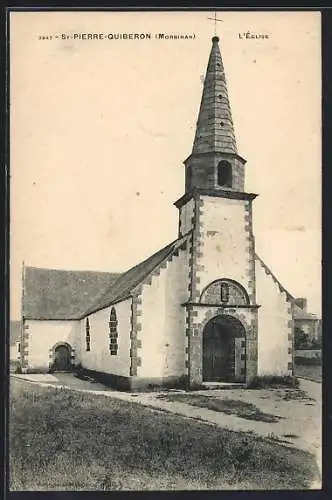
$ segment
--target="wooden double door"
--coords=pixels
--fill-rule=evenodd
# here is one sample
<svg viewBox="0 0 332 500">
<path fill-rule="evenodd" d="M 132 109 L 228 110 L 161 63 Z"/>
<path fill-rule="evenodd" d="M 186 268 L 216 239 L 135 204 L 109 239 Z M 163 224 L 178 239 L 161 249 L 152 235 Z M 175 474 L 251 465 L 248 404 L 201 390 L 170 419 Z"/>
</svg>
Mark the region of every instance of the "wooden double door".
<svg viewBox="0 0 332 500">
<path fill-rule="evenodd" d="M 234 325 L 229 325 L 218 320 L 207 323 L 203 333 L 203 381 L 228 382 L 243 382 L 245 378 L 245 336 L 243 331 L 234 329 Z"/>
</svg>

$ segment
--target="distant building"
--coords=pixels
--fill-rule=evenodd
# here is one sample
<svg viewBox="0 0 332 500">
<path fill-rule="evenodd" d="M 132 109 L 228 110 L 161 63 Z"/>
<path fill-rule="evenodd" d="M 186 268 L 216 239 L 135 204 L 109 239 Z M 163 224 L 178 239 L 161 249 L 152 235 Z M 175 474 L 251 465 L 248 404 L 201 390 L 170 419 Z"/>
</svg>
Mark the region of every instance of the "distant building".
<svg viewBox="0 0 332 500">
<path fill-rule="evenodd" d="M 300 329 L 309 336 L 310 339 L 312 340 L 321 338 L 321 319 L 315 314 L 307 312 L 307 298 L 296 298 L 294 302 L 294 327 Z"/>
<path fill-rule="evenodd" d="M 20 347 L 21 325 L 21 321 L 11 321 L 10 324 L 10 360 L 13 361 L 19 361 L 20 359 Z"/>
</svg>

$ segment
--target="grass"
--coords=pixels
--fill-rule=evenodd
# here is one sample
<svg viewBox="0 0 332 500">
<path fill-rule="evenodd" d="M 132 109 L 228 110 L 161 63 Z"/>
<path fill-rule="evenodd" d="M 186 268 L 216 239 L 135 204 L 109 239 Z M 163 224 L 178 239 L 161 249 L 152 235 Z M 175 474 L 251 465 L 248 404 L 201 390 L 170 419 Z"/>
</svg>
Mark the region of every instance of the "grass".
<svg viewBox="0 0 332 500">
<path fill-rule="evenodd" d="M 298 400 L 303 402 L 308 401 L 316 401 L 311 397 L 304 391 L 299 389 L 295 390 L 289 389 L 280 394 L 282 400 L 287 401 L 291 401 Z"/>
<path fill-rule="evenodd" d="M 295 363 L 295 370 L 296 376 L 305 378 L 311 380 L 315 382 L 322 382 L 322 368 L 321 364 L 319 365 L 315 365 L 303 364 Z"/>
<path fill-rule="evenodd" d="M 14 379 L 11 383 L 10 415 L 10 491 L 112 490 L 257 489 L 307 489 L 318 473 L 314 457 L 307 452 L 286 447 L 279 443 L 250 434 L 229 431 L 178 416 L 160 412 L 132 403 L 106 397 L 56 388 L 47 388 Z"/>
<path fill-rule="evenodd" d="M 223 399 L 219 399 L 211 396 L 180 394 L 172 394 L 168 395 L 164 395 L 158 396 L 161 398 L 171 402 L 182 402 L 193 406 L 205 408 L 218 412 L 221 412 L 230 415 L 234 415 L 243 419 L 261 421 L 269 423 L 278 422 L 281 417 L 263 412 L 253 404 L 239 400 L 235 400 L 227 398 Z"/>
</svg>

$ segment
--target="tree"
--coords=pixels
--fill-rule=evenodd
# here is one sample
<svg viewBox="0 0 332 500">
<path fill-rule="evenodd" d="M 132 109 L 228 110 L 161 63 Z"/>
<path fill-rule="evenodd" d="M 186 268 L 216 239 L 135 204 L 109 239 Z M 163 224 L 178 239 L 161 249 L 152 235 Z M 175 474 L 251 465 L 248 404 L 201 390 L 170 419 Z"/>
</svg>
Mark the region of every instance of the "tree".
<svg viewBox="0 0 332 500">
<path fill-rule="evenodd" d="M 310 338 L 309 340 L 309 335 L 304 332 L 301 328 L 297 327 L 295 327 L 295 332 L 294 330 L 295 338 L 295 349 L 299 350 L 304 349 L 310 349 L 311 345 Z"/>
<path fill-rule="evenodd" d="M 319 339 L 313 339 L 311 347 L 312 349 L 316 349 L 317 350 L 322 348 L 322 343 L 321 338 L 317 338 Z"/>
</svg>

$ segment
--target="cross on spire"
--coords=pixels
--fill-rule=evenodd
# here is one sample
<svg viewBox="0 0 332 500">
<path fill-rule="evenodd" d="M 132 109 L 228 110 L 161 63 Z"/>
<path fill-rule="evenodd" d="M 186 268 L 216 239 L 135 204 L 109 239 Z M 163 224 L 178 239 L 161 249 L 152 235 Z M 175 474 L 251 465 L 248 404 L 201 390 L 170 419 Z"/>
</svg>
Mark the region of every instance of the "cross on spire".
<svg viewBox="0 0 332 500">
<path fill-rule="evenodd" d="M 217 14 L 215 10 L 214 15 L 214 17 L 213 18 L 209 17 L 207 19 L 214 21 L 214 36 L 216 36 L 216 32 L 217 22 L 223 22 L 223 20 L 217 18 Z"/>
</svg>

